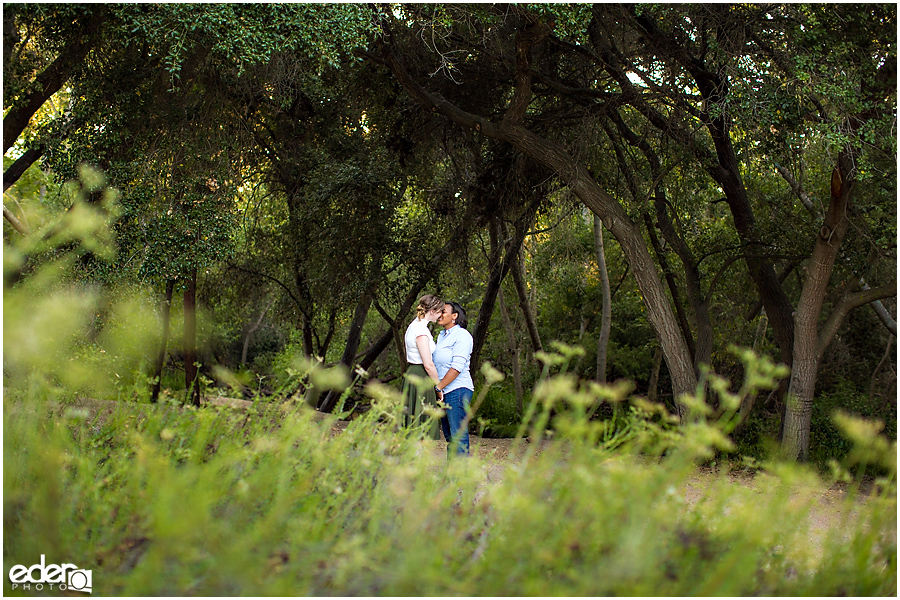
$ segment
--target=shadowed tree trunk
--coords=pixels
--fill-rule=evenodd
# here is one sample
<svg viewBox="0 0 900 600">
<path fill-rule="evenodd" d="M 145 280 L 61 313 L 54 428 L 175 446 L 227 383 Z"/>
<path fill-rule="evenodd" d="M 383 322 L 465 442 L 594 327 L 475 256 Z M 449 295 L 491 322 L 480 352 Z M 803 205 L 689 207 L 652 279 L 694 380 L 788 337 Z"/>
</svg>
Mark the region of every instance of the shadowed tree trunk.
<svg viewBox="0 0 900 600">
<path fill-rule="evenodd" d="M 357 303 L 351 323 L 344 352 L 339 362 L 351 371 L 355 368 L 354 361 L 361 339 L 362 330 L 370 307 L 373 301 L 374 289 L 366 291 Z M 332 390 L 323 396 L 316 409 L 325 412 L 332 412 L 340 396 L 338 392 Z"/>
<path fill-rule="evenodd" d="M 399 329 L 401 321 L 410 311 L 419 298 L 419 295 L 427 282 L 424 278 L 414 284 L 399 308 L 396 319 L 391 319 L 384 315 L 389 324 L 388 329 L 379 336 L 358 358 L 358 364 L 364 370 L 368 370 L 395 338 L 395 332 Z M 405 350 L 404 352 L 404 362 L 405 360 Z"/>
<path fill-rule="evenodd" d="M 192 269 L 184 295 L 184 336 L 183 341 L 184 349 L 185 383 L 188 396 L 186 400 L 195 406 L 200 406 L 200 395 L 199 374 L 196 364 L 197 359 L 196 346 L 196 297 L 197 269 Z"/>
<path fill-rule="evenodd" d="M 266 314 L 275 302 L 271 300 L 264 309 L 255 323 L 250 328 L 247 332 L 244 338 L 240 363 L 241 365 L 245 365 L 247 361 L 247 357 L 250 341 L 253 335 L 261 325 Z"/>
<path fill-rule="evenodd" d="M 330 310 L 328 322 L 328 329 L 323 341 L 319 346 L 318 353 L 319 356 L 326 356 L 336 328 L 337 308 L 338 307 L 334 306 Z"/>
<path fill-rule="evenodd" d="M 505 223 L 494 218 L 489 225 L 491 229 L 491 256 L 489 257 L 490 271 L 488 282 L 475 325 L 472 331 L 473 347 L 470 366 L 473 371 L 479 368 L 480 354 L 487 337 L 490 321 L 502 281 L 510 270 L 520 252 L 529 227 L 540 204 L 540 198 L 534 198 L 519 216 L 511 232 Z"/>
<path fill-rule="evenodd" d="M 600 277 L 603 302 L 601 314 L 601 327 L 597 345 L 596 380 L 602 383 L 606 383 L 607 352 L 611 326 L 611 294 L 604 250 L 602 227 L 602 220 L 594 214 L 593 223 L 595 249 Z"/>
<path fill-rule="evenodd" d="M 43 155 L 45 149 L 43 145 L 34 148 L 30 148 L 3 172 L 3 191 L 8 190 L 23 175 L 25 171 Z"/>
<path fill-rule="evenodd" d="M 159 349 L 154 366 L 154 373 L 155 381 L 151 390 L 150 401 L 156 403 L 158 399 L 161 388 L 162 371 L 164 366 L 167 347 L 170 329 L 170 320 L 171 304 L 174 288 L 174 280 L 167 279 L 164 300 L 162 308 L 162 336 Z"/>
<path fill-rule="evenodd" d="M 383 307 L 377 301 L 372 304 L 389 325 L 391 329 L 392 334 L 400 368 L 400 375 L 404 374 L 409 366 L 406 358 L 406 350 L 403 335 L 400 330 L 400 325 L 399 321 L 391 317 Z"/>
<path fill-rule="evenodd" d="M 661 348 L 657 347 L 654 352 L 653 363 L 650 379 L 648 383 L 648 400 L 652 402 L 656 402 L 658 398 L 658 383 L 661 367 L 663 355 Z"/>
<path fill-rule="evenodd" d="M 543 351 L 541 340 L 537 327 L 534 314 L 528 298 L 528 293 L 525 278 L 525 267 L 523 251 L 521 249 L 516 258 L 516 263 L 512 270 L 512 275 L 521 311 L 525 320 L 533 351 L 535 353 Z"/>
<path fill-rule="evenodd" d="M 890 335 L 882 358 L 875 368 L 870 379 L 869 396 L 869 400 L 871 403 L 874 398 L 877 379 L 878 374 L 885 362 L 889 361 L 891 354 L 891 350 L 895 335 Z M 883 394 L 885 400 L 881 403 L 882 408 L 887 400 L 887 394 Z"/>
<path fill-rule="evenodd" d="M 502 322 L 506 333 L 508 350 L 510 357 L 512 371 L 516 398 L 516 407 L 520 414 L 524 412 L 524 393 L 522 381 L 520 358 L 520 351 L 513 323 L 510 318 L 509 313 L 504 298 L 502 286 L 498 292 L 498 303 Z"/>
</svg>

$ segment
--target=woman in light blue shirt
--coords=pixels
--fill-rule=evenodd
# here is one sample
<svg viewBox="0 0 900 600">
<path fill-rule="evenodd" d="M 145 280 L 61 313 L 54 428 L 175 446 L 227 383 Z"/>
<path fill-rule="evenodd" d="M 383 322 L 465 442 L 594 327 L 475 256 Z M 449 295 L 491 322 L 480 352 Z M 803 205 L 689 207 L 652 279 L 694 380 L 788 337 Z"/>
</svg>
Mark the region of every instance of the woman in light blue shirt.
<svg viewBox="0 0 900 600">
<path fill-rule="evenodd" d="M 457 302 L 447 302 L 444 306 L 443 310 L 436 323 L 444 328 L 439 334 L 433 356 L 433 361 L 440 379 L 436 387 L 438 398 L 450 406 L 441 420 L 441 428 L 448 443 L 448 455 L 452 456 L 452 447 L 456 442 L 456 454 L 469 455 L 469 442 L 467 414 L 474 391 L 474 387 L 469 368 L 470 359 L 473 347 L 473 338 L 467 330 L 467 319 L 465 311 Z"/>
</svg>

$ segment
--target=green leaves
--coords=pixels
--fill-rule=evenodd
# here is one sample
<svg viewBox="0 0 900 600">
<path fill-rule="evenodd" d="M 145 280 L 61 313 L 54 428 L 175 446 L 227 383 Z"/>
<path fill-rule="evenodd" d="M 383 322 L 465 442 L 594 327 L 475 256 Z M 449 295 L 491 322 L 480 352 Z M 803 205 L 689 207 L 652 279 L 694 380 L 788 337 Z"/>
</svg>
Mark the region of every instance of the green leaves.
<svg viewBox="0 0 900 600">
<path fill-rule="evenodd" d="M 121 21 L 121 34 L 127 46 L 137 49 L 142 42 L 163 53 L 163 63 L 174 88 L 186 63 L 206 54 L 239 77 L 250 67 L 267 64 L 275 54 L 296 51 L 306 55 L 317 66 L 335 65 L 339 56 L 360 45 L 372 29 L 370 10 L 366 5 L 252 4 L 199 5 L 121 5 L 117 11 Z"/>
</svg>

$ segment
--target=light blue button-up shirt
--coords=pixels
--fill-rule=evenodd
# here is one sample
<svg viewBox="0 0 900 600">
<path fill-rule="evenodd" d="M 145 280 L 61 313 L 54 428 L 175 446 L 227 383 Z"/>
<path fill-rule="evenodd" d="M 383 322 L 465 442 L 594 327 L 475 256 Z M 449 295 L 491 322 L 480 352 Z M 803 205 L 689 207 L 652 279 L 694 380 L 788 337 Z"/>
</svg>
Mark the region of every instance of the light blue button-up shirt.
<svg viewBox="0 0 900 600">
<path fill-rule="evenodd" d="M 439 378 L 443 379 L 451 367 L 460 374 L 442 390 L 446 393 L 461 388 L 466 388 L 474 391 L 474 385 L 469 369 L 470 359 L 473 348 L 473 338 L 469 332 L 458 325 L 455 325 L 449 329 L 445 329 L 440 332 L 433 355 L 433 359 Z"/>
</svg>

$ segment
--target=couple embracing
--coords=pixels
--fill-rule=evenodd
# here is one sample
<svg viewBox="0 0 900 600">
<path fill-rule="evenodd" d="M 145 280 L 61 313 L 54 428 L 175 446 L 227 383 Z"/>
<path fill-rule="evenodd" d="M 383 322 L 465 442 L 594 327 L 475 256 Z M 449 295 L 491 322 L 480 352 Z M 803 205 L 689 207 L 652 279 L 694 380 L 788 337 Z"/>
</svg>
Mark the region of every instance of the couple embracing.
<svg viewBox="0 0 900 600">
<path fill-rule="evenodd" d="M 456 441 L 456 454 L 469 455 L 469 438 L 467 428 L 467 415 L 474 388 L 469 366 L 473 345 L 473 338 L 467 330 L 467 318 L 464 309 L 456 302 L 445 302 L 433 295 L 426 295 L 420 298 L 416 311 L 417 315 L 410 324 L 405 335 L 406 358 L 409 365 L 407 373 L 432 380 L 434 386 L 417 387 L 408 381 L 404 384 L 404 396 L 406 400 L 405 419 L 407 427 L 419 425 L 427 421 L 423 406 L 437 406 L 438 400 L 446 403 L 445 414 L 440 420 L 440 428 L 448 444 L 448 455 L 452 455 L 452 444 Z M 436 322 L 442 329 L 435 344 L 428 322 Z M 433 422 L 427 435 L 433 439 L 440 439 L 437 422 Z"/>
</svg>

